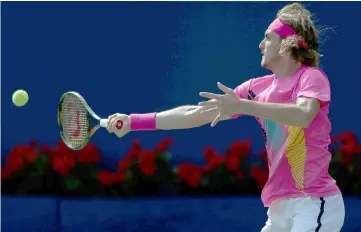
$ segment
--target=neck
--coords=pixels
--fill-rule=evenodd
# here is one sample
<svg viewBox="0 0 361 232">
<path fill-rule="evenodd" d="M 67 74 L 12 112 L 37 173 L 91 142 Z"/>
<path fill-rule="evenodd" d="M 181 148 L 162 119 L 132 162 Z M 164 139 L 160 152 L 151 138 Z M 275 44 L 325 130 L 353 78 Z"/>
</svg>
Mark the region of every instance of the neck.
<svg viewBox="0 0 361 232">
<path fill-rule="evenodd" d="M 297 69 L 301 66 L 301 63 L 293 60 L 291 59 L 284 59 L 286 60 L 281 60 L 277 65 L 276 63 L 272 69 L 273 73 L 274 73 L 276 78 L 284 78 L 290 76 L 294 73 L 295 73 Z"/>
</svg>

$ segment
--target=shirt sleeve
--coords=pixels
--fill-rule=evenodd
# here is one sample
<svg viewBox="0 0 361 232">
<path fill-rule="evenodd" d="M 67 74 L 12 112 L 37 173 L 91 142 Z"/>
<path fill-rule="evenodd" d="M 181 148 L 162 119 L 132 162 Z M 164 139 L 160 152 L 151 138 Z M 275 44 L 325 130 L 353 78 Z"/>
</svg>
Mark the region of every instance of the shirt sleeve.
<svg viewBox="0 0 361 232">
<path fill-rule="evenodd" d="M 331 98 L 330 84 L 328 79 L 326 75 L 321 71 L 317 69 L 311 69 L 307 70 L 302 76 L 300 80 L 300 88 L 297 95 L 297 98 L 301 97 L 308 98 L 313 98 L 319 100 L 322 106 L 323 105 L 329 103 Z"/>
<path fill-rule="evenodd" d="M 250 86 L 251 80 L 248 80 L 235 88 L 234 91 L 239 98 L 243 99 L 247 99 L 248 97 L 248 92 L 250 88 Z M 237 115 L 232 115 L 231 118 L 234 119 L 238 118 L 239 117 L 243 115 L 241 114 L 235 114 Z"/>
</svg>

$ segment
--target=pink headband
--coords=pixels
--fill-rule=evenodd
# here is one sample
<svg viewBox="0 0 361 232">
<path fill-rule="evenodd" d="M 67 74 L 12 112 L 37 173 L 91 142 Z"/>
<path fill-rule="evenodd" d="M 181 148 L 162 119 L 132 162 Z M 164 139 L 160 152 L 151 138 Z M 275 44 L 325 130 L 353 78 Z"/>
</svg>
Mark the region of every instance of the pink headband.
<svg viewBox="0 0 361 232">
<path fill-rule="evenodd" d="M 298 36 L 298 35 L 290 25 L 283 23 L 280 19 L 276 18 L 269 26 L 269 29 L 273 31 L 278 34 L 281 38 L 285 38 L 289 36 Z M 306 42 L 301 39 L 298 40 L 298 45 L 301 47 L 308 49 L 309 49 L 309 47 Z"/>
</svg>

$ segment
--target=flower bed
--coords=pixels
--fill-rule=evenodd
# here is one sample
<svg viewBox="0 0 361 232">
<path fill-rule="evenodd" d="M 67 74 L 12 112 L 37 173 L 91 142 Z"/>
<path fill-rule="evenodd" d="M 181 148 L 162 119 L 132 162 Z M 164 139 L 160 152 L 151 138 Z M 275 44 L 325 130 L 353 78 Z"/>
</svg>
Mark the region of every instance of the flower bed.
<svg viewBox="0 0 361 232">
<path fill-rule="evenodd" d="M 175 167 L 171 166 L 171 154 L 168 147 L 172 144 L 172 139 L 166 139 L 157 144 L 154 149 L 143 149 L 139 140 L 134 141 L 131 149 L 118 163 L 117 171 L 113 172 L 99 168 L 99 163 L 101 159 L 101 152 L 94 144 L 90 144 L 83 150 L 76 152 L 70 150 L 60 141 L 56 147 L 40 145 L 35 142 L 25 145 L 19 145 L 14 148 L 7 157 L 6 167 L 1 168 L 2 193 L 10 195 L 56 195 L 78 197 L 115 197 L 138 196 L 164 196 L 187 195 L 255 195 L 260 193 L 268 178 L 268 167 L 265 150 L 256 155 L 251 154 L 251 141 L 234 141 L 223 154 L 217 154 L 213 147 L 205 147 L 203 154 L 206 165 L 195 165 L 188 163 L 182 163 Z M 330 172 L 337 182 L 344 194 L 361 194 L 361 146 L 353 133 L 346 132 L 332 139 L 330 150 L 333 154 L 330 168 Z"/>
</svg>

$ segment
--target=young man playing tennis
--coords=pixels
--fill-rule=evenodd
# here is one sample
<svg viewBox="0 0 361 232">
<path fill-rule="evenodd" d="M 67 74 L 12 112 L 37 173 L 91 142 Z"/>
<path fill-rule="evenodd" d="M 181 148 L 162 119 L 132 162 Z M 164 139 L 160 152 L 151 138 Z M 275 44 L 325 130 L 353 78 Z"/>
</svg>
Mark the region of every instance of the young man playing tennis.
<svg viewBox="0 0 361 232">
<path fill-rule="evenodd" d="M 301 5 L 296 3 L 286 6 L 279 11 L 276 18 L 265 32 L 265 37 L 259 45 L 262 55 L 262 66 L 272 71 L 273 75 L 250 79 L 233 90 L 218 82 L 218 86 L 225 94 L 199 93 L 204 97 L 210 99 L 195 106 L 183 106 L 159 113 L 122 115 L 116 114 L 109 117 L 108 130 L 120 137 L 131 131 L 144 130 L 164 130 L 194 128 L 210 123 L 213 127 L 221 120 L 236 118 L 241 115 L 254 115 L 262 127 L 266 141 L 270 172 L 268 181 L 262 191 L 262 201 L 268 209 L 268 220 L 261 232 L 280 232 L 284 231 L 299 232 L 339 232 L 343 224 L 345 215 L 343 199 L 340 190 L 328 172 L 331 155 L 328 151 L 331 127 L 328 115 L 330 100 L 330 86 L 326 76 L 318 67 L 318 33 L 312 21 L 310 12 Z M 116 129 L 117 120 L 122 120 L 124 124 L 121 130 Z"/>
</svg>

